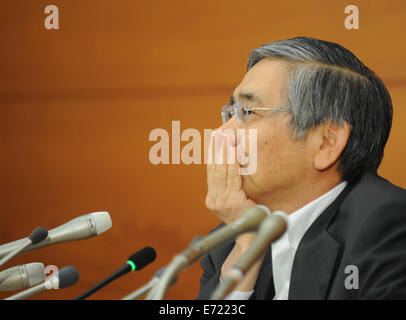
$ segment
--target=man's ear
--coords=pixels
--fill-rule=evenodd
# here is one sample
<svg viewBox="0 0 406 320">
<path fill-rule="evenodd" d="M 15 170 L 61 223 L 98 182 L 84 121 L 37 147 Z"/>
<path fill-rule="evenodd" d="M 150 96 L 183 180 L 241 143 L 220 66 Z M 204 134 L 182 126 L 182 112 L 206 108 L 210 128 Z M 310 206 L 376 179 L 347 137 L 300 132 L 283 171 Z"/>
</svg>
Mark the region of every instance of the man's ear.
<svg viewBox="0 0 406 320">
<path fill-rule="evenodd" d="M 343 124 L 339 125 L 333 124 L 330 120 L 324 124 L 322 124 L 318 131 L 319 136 L 317 149 L 314 158 L 314 165 L 315 169 L 322 171 L 327 169 L 336 163 L 344 149 L 348 141 L 351 132 L 349 124 L 345 121 Z"/>
</svg>

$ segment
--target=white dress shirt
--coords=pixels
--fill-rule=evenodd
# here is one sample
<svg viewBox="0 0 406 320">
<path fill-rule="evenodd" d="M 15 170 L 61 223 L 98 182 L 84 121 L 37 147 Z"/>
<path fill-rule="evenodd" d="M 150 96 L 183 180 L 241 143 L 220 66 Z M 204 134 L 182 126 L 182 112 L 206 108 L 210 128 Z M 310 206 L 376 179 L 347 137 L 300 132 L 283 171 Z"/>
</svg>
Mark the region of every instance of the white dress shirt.
<svg viewBox="0 0 406 320">
<path fill-rule="evenodd" d="M 273 276 L 275 291 L 275 295 L 274 300 L 288 300 L 291 273 L 294 257 L 298 246 L 304 234 L 312 224 L 319 216 L 337 197 L 343 190 L 348 183 L 344 181 L 323 195 L 294 212 L 288 215 L 288 226 L 286 232 L 276 241 L 272 243 L 272 262 Z M 253 290 L 248 292 L 233 291 L 224 299 L 229 300 L 248 300 L 253 292 Z"/>
</svg>

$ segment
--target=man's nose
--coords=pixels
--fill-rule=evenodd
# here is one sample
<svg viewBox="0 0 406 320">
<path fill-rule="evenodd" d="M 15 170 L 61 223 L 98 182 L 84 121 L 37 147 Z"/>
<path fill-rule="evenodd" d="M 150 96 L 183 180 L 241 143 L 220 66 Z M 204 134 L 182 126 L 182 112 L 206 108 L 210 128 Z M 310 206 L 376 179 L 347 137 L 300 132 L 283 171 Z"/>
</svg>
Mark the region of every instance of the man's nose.
<svg viewBox="0 0 406 320">
<path fill-rule="evenodd" d="M 218 129 L 219 129 L 223 132 L 227 130 L 229 131 L 231 130 L 236 132 L 237 126 L 236 120 L 234 115 L 233 117 L 226 122 L 221 125 Z"/>
</svg>

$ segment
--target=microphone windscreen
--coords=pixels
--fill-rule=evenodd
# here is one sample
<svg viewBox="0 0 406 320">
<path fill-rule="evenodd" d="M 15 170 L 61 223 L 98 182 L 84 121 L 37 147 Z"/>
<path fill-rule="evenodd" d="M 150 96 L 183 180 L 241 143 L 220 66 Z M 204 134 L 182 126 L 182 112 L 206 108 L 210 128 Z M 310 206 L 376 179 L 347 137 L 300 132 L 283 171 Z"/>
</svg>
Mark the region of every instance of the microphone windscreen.
<svg viewBox="0 0 406 320">
<path fill-rule="evenodd" d="M 40 283 L 46 279 L 45 268 L 43 263 L 28 263 L 30 264 L 26 264 L 26 269 L 28 282 L 30 287 Z"/>
<path fill-rule="evenodd" d="M 91 218 L 92 217 L 95 224 L 97 235 L 98 235 L 104 232 L 112 227 L 112 221 L 110 216 L 108 212 L 102 211 L 104 212 L 95 212 L 90 214 Z"/>
<path fill-rule="evenodd" d="M 76 268 L 72 266 L 66 266 L 58 271 L 59 284 L 59 288 L 63 288 L 68 287 L 73 285 L 77 282 L 79 278 L 79 274 Z"/>
<path fill-rule="evenodd" d="M 28 238 L 32 241 L 32 244 L 35 244 L 47 238 L 48 234 L 48 230 L 42 227 L 38 227 L 32 232 Z"/>
<path fill-rule="evenodd" d="M 155 260 L 156 256 L 156 252 L 153 248 L 149 247 L 145 247 L 139 251 L 129 257 L 128 260 L 135 264 L 135 270 L 140 270 Z"/>
</svg>

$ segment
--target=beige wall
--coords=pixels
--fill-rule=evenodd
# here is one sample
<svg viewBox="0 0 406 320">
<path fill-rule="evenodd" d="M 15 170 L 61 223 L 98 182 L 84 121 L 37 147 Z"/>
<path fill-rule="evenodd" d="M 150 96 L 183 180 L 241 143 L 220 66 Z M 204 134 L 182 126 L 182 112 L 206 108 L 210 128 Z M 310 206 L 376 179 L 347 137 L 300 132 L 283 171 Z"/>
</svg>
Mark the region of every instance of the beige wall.
<svg viewBox="0 0 406 320">
<path fill-rule="evenodd" d="M 205 234 L 220 221 L 204 207 L 206 188 L 204 165 L 152 165 L 147 155 L 153 143 L 148 141 L 149 133 L 156 128 L 171 129 L 171 120 L 181 120 L 181 130 L 189 128 L 216 128 L 220 122 L 219 111 L 244 73 L 245 63 L 250 50 L 264 43 L 296 36 L 311 36 L 340 43 L 352 51 L 364 62 L 382 77 L 390 92 L 394 103 L 394 122 L 380 174 L 398 185 L 406 187 L 406 178 L 404 138 L 406 92 L 404 26 L 406 4 L 402 1 L 221 1 L 136 1 L 132 0 L 42 1 L 7 0 L 0 3 L 0 214 L 0 244 L 28 235 L 37 226 L 53 228 L 81 214 L 103 210 L 111 212 L 113 228 L 99 237 L 79 242 L 58 245 L 20 256 L 7 266 L 37 261 L 58 266 L 75 265 L 80 273 L 80 280 L 74 287 L 56 292 L 45 292 L 35 297 L 39 299 L 71 299 L 102 279 L 124 263 L 129 255 L 147 245 L 155 247 L 158 254 L 156 262 L 138 273 L 125 276 L 91 297 L 97 299 L 118 299 L 147 282 L 158 269 L 167 264 L 175 254 L 183 250 L 196 234 Z M 169 292 L 168 299 L 193 299 L 199 288 L 200 267 L 197 263 L 182 274 L 177 284 Z M 44 7 L 49 4 L 58 5 L 60 12 L 60 29 L 52 31 L 44 29 Z M 344 28 L 344 7 L 349 4 L 357 4 L 360 12 L 360 29 L 349 31 Z M 0 293 L 1 299 L 9 293 Z"/>
</svg>

